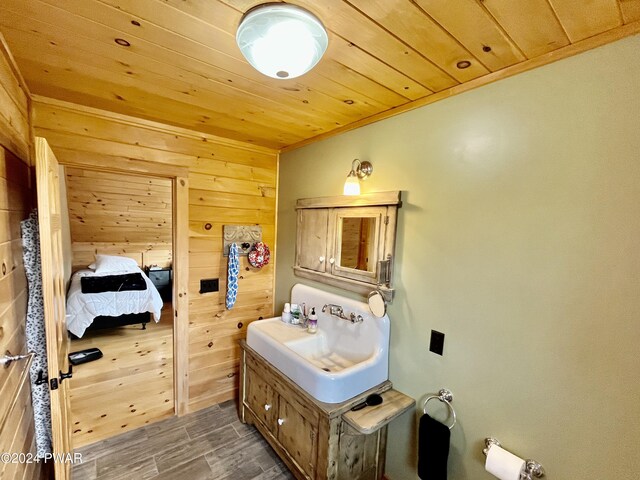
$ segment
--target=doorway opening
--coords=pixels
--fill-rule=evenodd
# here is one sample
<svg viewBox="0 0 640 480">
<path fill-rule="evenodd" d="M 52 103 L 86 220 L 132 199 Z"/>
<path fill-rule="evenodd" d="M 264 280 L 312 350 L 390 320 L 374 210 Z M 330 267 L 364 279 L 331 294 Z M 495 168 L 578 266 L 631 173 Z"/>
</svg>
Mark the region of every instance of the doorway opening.
<svg viewBox="0 0 640 480">
<path fill-rule="evenodd" d="M 166 178 L 115 172 L 106 172 L 76 167 L 65 167 L 65 175 L 74 279 L 71 283 L 67 326 L 72 332 L 81 328 L 70 323 L 84 320 L 73 308 L 75 298 L 84 301 L 79 290 L 82 275 L 94 273 L 89 269 L 99 254 L 131 259 L 151 281 L 147 288 L 137 291 L 94 294 L 90 300 L 109 303 L 110 316 L 96 317 L 80 337 L 72 335 L 70 352 L 99 350 L 103 357 L 75 366 L 70 386 L 71 429 L 74 448 L 84 446 L 174 415 L 172 274 L 173 232 L 172 181 Z M 156 311 L 150 314 L 118 316 L 132 308 L 134 304 Z M 159 297 L 163 300 L 160 308 Z"/>
</svg>

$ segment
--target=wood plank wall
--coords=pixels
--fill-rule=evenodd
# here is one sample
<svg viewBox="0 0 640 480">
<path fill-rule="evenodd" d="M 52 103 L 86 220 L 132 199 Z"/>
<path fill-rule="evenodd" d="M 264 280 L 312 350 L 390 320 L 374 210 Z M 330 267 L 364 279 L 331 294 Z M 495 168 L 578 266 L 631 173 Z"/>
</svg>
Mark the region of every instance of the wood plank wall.
<svg viewBox="0 0 640 480">
<path fill-rule="evenodd" d="M 10 55 L 0 34 L 0 259 L 1 263 L 0 276 L 0 352 L 9 351 L 14 354 L 26 352 L 25 324 L 27 299 L 27 284 L 22 258 L 22 249 L 20 235 L 20 221 L 28 216 L 32 203 L 32 191 L 30 186 L 29 169 L 30 150 L 32 143 L 29 121 L 29 94 L 22 85 L 19 75 L 12 67 Z M 0 368 L 0 452 L 20 453 L 35 452 L 35 442 L 30 387 L 24 362 L 15 362 L 8 368 Z M 35 479 L 41 476 L 40 464 L 0 463 L 0 479 Z"/>
<path fill-rule="evenodd" d="M 61 163 L 72 166 L 127 164 L 130 158 L 150 162 L 150 171 L 170 164 L 189 168 L 189 217 L 190 229 L 189 252 L 189 411 L 196 410 L 237 396 L 239 353 L 237 339 L 245 337 L 247 324 L 256 318 L 272 316 L 273 300 L 276 193 L 278 156 L 275 151 L 196 132 L 35 96 L 33 120 L 37 135 L 47 138 Z M 226 283 L 226 259 L 222 254 L 222 230 L 224 224 L 262 224 L 264 241 L 272 248 L 272 263 L 260 270 L 252 269 L 242 257 L 238 299 L 235 307 L 228 312 L 224 306 Z M 200 279 L 220 278 L 220 292 L 199 294 Z"/>
<path fill-rule="evenodd" d="M 67 167 L 66 177 L 73 257 L 73 270 L 84 268 L 94 261 L 95 253 L 116 254 L 125 254 L 136 259 L 141 267 L 155 265 L 168 267 L 171 263 L 172 222 L 171 187 L 171 179 L 138 176 Z"/>
</svg>

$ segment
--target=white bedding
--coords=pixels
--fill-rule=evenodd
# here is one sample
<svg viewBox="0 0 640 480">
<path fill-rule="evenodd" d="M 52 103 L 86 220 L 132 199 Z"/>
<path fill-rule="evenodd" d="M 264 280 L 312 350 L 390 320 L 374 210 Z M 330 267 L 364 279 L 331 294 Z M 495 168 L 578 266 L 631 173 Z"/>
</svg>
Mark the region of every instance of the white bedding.
<svg viewBox="0 0 640 480">
<path fill-rule="evenodd" d="M 84 276 L 97 276 L 93 270 L 80 270 L 73 275 L 67 299 L 67 330 L 81 338 L 96 316 L 116 316 L 127 314 L 152 312 L 156 323 L 160 320 L 161 311 L 163 306 L 163 302 L 157 289 L 141 269 L 135 271 L 118 273 L 141 273 L 147 285 L 147 290 L 110 292 L 83 294 L 81 290 L 81 283 L 80 278 Z"/>
</svg>

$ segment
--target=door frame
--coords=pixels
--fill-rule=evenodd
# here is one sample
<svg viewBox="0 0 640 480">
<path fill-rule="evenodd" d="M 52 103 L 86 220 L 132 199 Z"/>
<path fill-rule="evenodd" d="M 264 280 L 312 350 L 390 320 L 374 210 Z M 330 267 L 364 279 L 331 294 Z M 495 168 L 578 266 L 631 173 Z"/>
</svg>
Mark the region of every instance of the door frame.
<svg viewBox="0 0 640 480">
<path fill-rule="evenodd" d="M 64 153 L 57 155 L 59 164 L 65 167 L 71 167 L 117 174 L 134 174 L 140 176 L 167 178 L 172 181 L 172 258 L 173 280 L 173 340 L 174 412 L 178 417 L 188 413 L 189 390 L 189 368 L 188 364 L 189 330 L 188 300 L 189 246 L 189 222 L 188 217 L 189 195 L 189 186 L 188 171 L 186 167 L 148 162 L 140 160 L 118 158 L 117 162 L 105 156 L 83 152 L 81 163 L 76 156 L 72 155 L 66 160 Z"/>
</svg>

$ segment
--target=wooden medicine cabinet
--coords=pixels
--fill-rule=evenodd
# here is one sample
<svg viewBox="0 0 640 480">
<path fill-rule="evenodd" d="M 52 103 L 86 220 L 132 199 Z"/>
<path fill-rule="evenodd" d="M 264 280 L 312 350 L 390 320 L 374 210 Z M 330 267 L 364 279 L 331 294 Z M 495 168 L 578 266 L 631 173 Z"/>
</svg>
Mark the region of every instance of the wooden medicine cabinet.
<svg viewBox="0 0 640 480">
<path fill-rule="evenodd" d="M 392 271 L 397 219 L 397 210 L 401 205 L 401 192 L 395 191 L 351 196 L 340 196 L 299 199 L 296 205 L 297 213 L 297 232 L 296 255 L 294 270 L 295 275 L 338 287 L 364 295 L 368 294 L 373 290 L 379 290 L 388 302 L 393 298 Z"/>
</svg>

